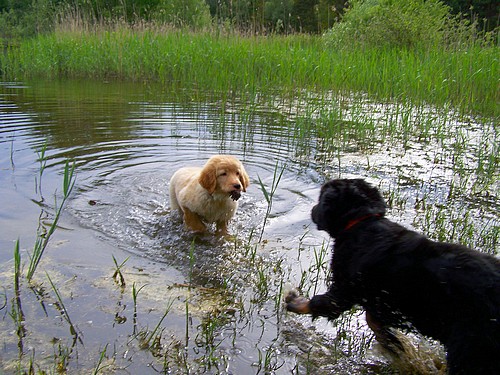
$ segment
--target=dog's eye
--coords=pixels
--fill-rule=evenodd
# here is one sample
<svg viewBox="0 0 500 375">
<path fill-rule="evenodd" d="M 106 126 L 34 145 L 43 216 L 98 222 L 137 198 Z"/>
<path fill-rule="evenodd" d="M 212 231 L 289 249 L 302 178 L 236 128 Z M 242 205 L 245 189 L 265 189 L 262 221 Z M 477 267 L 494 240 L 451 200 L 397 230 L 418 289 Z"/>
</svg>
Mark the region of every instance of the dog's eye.
<svg viewBox="0 0 500 375">
<path fill-rule="evenodd" d="M 225 176 L 228 174 L 225 172 L 223 172 L 218 175 L 220 176 Z"/>
</svg>

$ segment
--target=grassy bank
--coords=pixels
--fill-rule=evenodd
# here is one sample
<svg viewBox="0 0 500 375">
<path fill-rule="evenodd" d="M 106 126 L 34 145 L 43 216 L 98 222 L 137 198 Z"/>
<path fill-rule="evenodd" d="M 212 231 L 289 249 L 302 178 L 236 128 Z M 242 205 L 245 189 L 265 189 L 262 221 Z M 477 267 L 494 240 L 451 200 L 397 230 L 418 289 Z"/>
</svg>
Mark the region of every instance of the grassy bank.
<svg viewBox="0 0 500 375">
<path fill-rule="evenodd" d="M 221 36 L 205 33 L 162 32 L 149 30 L 134 31 L 124 28 L 111 31 L 91 32 L 59 32 L 24 41 L 18 46 L 10 48 L 0 58 L 0 68 L 4 79 L 56 78 L 60 77 L 111 78 L 138 80 L 153 80 L 210 90 L 231 91 L 267 92 L 278 89 L 282 93 L 296 93 L 303 89 L 343 91 L 361 91 L 378 98 L 429 103 L 439 105 L 449 104 L 464 111 L 498 116 L 498 78 L 500 70 L 499 47 L 471 47 L 459 50 L 447 50 L 440 48 L 423 51 L 402 49 L 358 48 L 338 50 L 326 47 L 321 37 L 290 36 L 246 37 L 241 35 Z"/>
</svg>

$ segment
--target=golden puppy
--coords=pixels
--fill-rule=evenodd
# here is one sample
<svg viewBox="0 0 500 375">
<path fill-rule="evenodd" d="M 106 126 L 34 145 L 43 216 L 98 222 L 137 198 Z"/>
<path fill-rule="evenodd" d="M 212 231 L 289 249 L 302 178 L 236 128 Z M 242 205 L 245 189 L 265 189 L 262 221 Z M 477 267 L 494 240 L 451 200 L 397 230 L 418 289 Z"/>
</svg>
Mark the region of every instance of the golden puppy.
<svg viewBox="0 0 500 375">
<path fill-rule="evenodd" d="M 184 167 L 175 172 L 170 181 L 170 202 L 172 210 L 178 209 L 183 216 L 183 220 L 187 228 L 196 232 L 206 232 L 205 223 L 216 223 L 216 234 L 226 235 L 228 222 L 234 215 L 238 206 L 236 202 L 249 185 L 249 178 L 241 162 L 234 157 L 226 155 L 215 155 L 209 159 L 203 168 L 195 167 Z"/>
</svg>

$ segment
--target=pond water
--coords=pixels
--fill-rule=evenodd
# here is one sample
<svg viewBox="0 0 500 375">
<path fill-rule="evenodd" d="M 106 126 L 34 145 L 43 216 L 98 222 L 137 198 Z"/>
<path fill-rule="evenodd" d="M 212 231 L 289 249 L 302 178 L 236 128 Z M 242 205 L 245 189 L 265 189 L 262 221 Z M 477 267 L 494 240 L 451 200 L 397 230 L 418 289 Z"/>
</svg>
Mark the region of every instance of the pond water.
<svg viewBox="0 0 500 375">
<path fill-rule="evenodd" d="M 378 352 L 360 310 L 347 313 L 335 323 L 287 314 L 282 307 L 283 291 L 294 286 L 311 295 L 325 290 L 331 244 L 326 234 L 316 230 L 310 219 L 310 210 L 317 199 L 321 183 L 333 177 L 363 177 L 381 188 L 390 205 L 390 218 L 437 239 L 460 242 L 494 254 L 499 254 L 499 132 L 497 120 L 460 116 L 450 111 L 392 103 L 373 103 L 364 96 L 302 95 L 300 99 L 196 91 L 148 84 L 80 81 L 0 83 L 0 195 L 3 201 L 0 216 L 0 295 L 2 342 L 0 366 L 8 374 L 32 368 L 54 372 L 65 368 L 70 373 L 209 373 L 220 374 L 389 373 L 398 370 Z M 186 231 L 169 207 L 168 180 L 175 170 L 186 165 L 201 166 L 212 154 L 233 154 L 244 163 L 252 184 L 239 201 L 238 213 L 230 225 L 231 238 L 223 239 L 209 235 L 199 238 Z M 20 239 L 22 275 L 26 273 L 38 230 L 49 229 L 60 201 L 65 161 L 75 162 L 75 186 L 30 284 L 22 277 L 17 296 L 14 283 L 14 241 Z M 271 191 L 277 187 L 270 203 L 261 190 Z M 439 347 L 430 341 L 429 349 L 442 357 Z"/>
</svg>

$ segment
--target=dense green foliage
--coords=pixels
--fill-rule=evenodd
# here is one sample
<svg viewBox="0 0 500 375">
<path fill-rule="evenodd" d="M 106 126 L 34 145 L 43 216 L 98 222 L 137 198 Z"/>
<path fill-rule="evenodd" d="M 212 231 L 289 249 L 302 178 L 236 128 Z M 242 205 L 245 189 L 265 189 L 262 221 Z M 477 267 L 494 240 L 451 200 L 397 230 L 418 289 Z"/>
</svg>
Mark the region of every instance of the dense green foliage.
<svg viewBox="0 0 500 375">
<path fill-rule="evenodd" d="M 132 24 L 147 22 L 167 23 L 174 27 L 205 28 L 220 25 L 231 27 L 245 32 L 264 33 L 274 32 L 283 33 L 299 32 L 316 33 L 323 33 L 341 19 L 347 5 L 361 2 L 359 1 L 335 0 L 142 0 L 133 1 L 113 0 L 0 0 L 0 39 L 10 39 L 31 36 L 41 32 L 51 32 L 61 22 L 69 18 L 77 18 L 86 23 L 105 23 L 120 20 Z M 449 5 L 454 14 L 462 13 L 471 20 L 476 20 L 481 29 L 491 30 L 498 25 L 500 9 L 499 2 L 494 0 L 443 0 L 444 4 Z M 401 23 L 401 17 L 394 13 L 384 19 L 388 25 Z M 373 0 L 366 0 L 367 6 L 371 6 Z M 429 1 L 420 0 L 421 4 Z"/>
<path fill-rule="evenodd" d="M 335 24 L 329 31 L 327 37 L 330 44 L 336 48 L 352 48 L 354 44 L 358 46 L 381 47 L 424 48 L 461 47 L 479 42 L 483 43 L 492 38 L 493 33 L 485 33 L 479 39 L 477 26 L 467 20 L 452 15 L 450 8 L 438 0 L 352 0 L 350 8 L 346 12 L 341 22 Z"/>
<path fill-rule="evenodd" d="M 250 92 L 276 90 L 292 93 L 299 89 L 361 91 L 380 98 L 426 102 L 443 105 L 451 104 L 465 111 L 498 115 L 498 75 L 499 69 L 497 32 L 479 32 L 475 25 L 452 15 L 449 7 L 437 0 L 353 0 L 343 16 L 323 37 L 315 36 L 271 34 L 260 38 L 260 28 L 271 8 L 277 18 L 284 10 L 268 2 L 262 2 L 244 17 L 239 18 L 237 27 L 225 21 L 232 10 L 221 7 L 244 3 L 236 1 L 208 6 L 203 0 L 175 1 L 165 0 L 134 2 L 126 6 L 125 2 L 79 0 L 80 8 L 66 7 L 66 1 L 40 0 L 28 5 L 22 1 L 10 3 L 8 15 L 35 6 L 41 11 L 32 21 L 41 29 L 51 13 L 57 20 L 55 31 L 42 33 L 32 39 L 23 39 L 17 44 L 11 44 L 0 57 L 0 75 L 7 79 L 23 79 L 33 77 L 61 77 L 116 78 L 139 80 L 150 79 L 228 92 L 239 90 Z M 290 1 L 281 1 L 291 14 L 305 14 L 315 2 Z M 321 19 L 308 24 L 303 18 L 298 25 L 290 15 L 287 24 L 283 23 L 275 29 L 312 29 Z M 335 3 L 325 0 L 316 2 L 316 6 Z M 213 16 L 220 21 L 212 24 Z M 242 33 L 241 28 L 254 32 Z M 301 8 L 298 3 L 310 6 Z M 25 11 L 26 18 L 32 13 Z"/>
<path fill-rule="evenodd" d="M 485 29 L 490 30 L 499 25 L 500 9 L 500 2 L 496 0 L 446 0 L 442 1 L 447 5 L 450 6 L 454 14 L 462 13 L 470 16 L 471 21 L 483 21 L 487 24 L 484 25 Z"/>
<path fill-rule="evenodd" d="M 150 22 L 169 25 L 173 27 L 186 27 L 197 29 L 210 26 L 212 21 L 207 3 L 203 0 L 143 0 L 126 2 L 119 0 L 75 0 L 71 1 L 65 0 L 4 0 L 0 0 L 0 39 L 10 39 L 33 36 L 40 33 L 51 32 L 60 25 L 70 22 L 88 25 L 114 23 L 118 21 L 127 23 L 131 25 L 139 23 Z"/>
<path fill-rule="evenodd" d="M 413 51 L 397 48 L 354 48 L 350 50 L 334 50 L 326 48 L 322 38 L 298 36 L 246 37 L 239 35 L 217 37 L 208 33 L 196 33 L 155 31 L 150 29 L 140 31 L 124 28 L 110 31 L 79 33 L 67 32 L 42 36 L 12 48 L 0 58 L 0 70 L 8 79 L 38 77 L 52 78 L 63 77 L 147 79 L 228 93 L 236 91 L 249 93 L 278 91 L 282 93 L 294 95 L 302 89 L 314 90 L 361 91 L 378 98 L 433 103 L 441 105 L 450 104 L 466 111 L 476 111 L 486 114 L 498 115 L 498 83 L 496 79 L 500 70 L 497 47 L 472 47 L 462 50 L 433 49 Z"/>
</svg>

